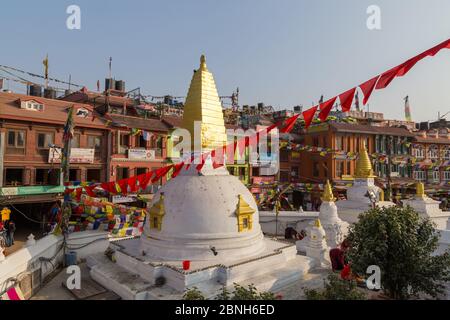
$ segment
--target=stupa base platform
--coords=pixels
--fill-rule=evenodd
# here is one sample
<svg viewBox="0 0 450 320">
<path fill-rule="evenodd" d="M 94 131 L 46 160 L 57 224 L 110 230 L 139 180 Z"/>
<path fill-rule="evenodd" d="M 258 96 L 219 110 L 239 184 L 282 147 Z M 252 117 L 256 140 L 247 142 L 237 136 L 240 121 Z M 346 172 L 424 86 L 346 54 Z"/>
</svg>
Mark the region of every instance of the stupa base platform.
<svg viewBox="0 0 450 320">
<path fill-rule="evenodd" d="M 91 256 L 88 261 L 91 277 L 105 287 L 119 295 L 122 299 L 133 300 L 156 300 L 181 299 L 186 289 L 196 287 L 208 298 L 216 296 L 225 287 L 233 289 L 234 282 L 244 286 L 252 284 L 260 291 L 270 291 L 275 292 L 303 278 L 314 264 L 312 259 L 297 254 L 296 245 L 265 238 L 266 250 L 256 257 L 246 260 L 245 258 L 216 265 L 206 261 L 192 261 L 189 270 L 182 270 L 182 261 L 158 261 L 138 253 L 139 239 L 125 240 L 111 245 L 115 251 L 115 263 L 103 256 Z"/>
</svg>

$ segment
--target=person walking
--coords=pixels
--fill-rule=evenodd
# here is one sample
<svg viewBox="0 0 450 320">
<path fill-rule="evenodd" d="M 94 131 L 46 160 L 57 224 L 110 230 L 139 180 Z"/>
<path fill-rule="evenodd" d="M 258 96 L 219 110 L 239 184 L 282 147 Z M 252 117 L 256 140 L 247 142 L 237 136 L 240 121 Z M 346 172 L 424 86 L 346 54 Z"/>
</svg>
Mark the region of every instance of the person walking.
<svg viewBox="0 0 450 320">
<path fill-rule="evenodd" d="M 7 224 L 7 235 L 6 233 L 7 241 L 7 246 L 9 247 L 14 245 L 14 234 L 16 230 L 16 227 L 14 221 L 10 220 Z"/>
</svg>

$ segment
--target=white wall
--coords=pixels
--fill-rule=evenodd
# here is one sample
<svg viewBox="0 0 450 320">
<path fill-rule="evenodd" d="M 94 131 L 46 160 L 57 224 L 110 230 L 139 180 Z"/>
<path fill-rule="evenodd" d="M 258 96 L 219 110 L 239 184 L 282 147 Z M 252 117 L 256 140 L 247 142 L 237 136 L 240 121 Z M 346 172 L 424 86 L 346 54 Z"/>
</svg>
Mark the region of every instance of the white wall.
<svg viewBox="0 0 450 320">
<path fill-rule="evenodd" d="M 320 212 L 308 212 L 286 211 L 280 211 L 278 217 L 278 236 L 284 236 L 285 229 L 288 227 L 292 227 L 299 232 L 306 229 L 310 222 L 318 218 Z M 269 211 L 260 211 L 259 214 L 260 223 L 262 230 L 265 234 L 272 235 L 276 235 L 276 216 L 275 212 Z"/>
<path fill-rule="evenodd" d="M 62 248 L 63 240 L 62 236 L 49 235 L 37 241 L 34 245 L 23 248 L 6 257 L 4 261 L 0 263 L 0 292 L 2 292 L 7 288 L 13 284 L 9 279 L 14 279 L 27 272 L 31 272 L 41 269 L 42 280 L 55 269 L 54 268 L 61 264 L 63 260 L 63 252 Z M 78 259 L 83 259 L 92 254 L 105 251 L 109 245 L 108 236 L 108 232 L 92 231 L 84 231 L 70 234 L 67 240 L 67 251 L 76 251 Z M 40 258 L 51 259 L 51 262 L 41 261 Z"/>
</svg>

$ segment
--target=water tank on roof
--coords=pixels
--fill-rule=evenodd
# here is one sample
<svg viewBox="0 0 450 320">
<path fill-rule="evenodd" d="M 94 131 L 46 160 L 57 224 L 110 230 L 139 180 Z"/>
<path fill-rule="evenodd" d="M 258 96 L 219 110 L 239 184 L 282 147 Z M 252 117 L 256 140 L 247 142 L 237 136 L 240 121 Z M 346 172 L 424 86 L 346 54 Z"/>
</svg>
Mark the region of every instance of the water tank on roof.
<svg viewBox="0 0 450 320">
<path fill-rule="evenodd" d="M 303 112 L 302 111 L 302 106 L 294 106 L 294 112 L 299 113 Z"/>
<path fill-rule="evenodd" d="M 171 105 L 173 104 L 173 97 L 169 95 L 165 95 L 167 96 L 164 96 L 164 104 Z"/>
<path fill-rule="evenodd" d="M 115 89 L 118 91 L 124 92 L 125 90 L 125 81 L 121 80 L 117 80 L 115 83 Z"/>
<path fill-rule="evenodd" d="M 116 88 L 116 81 L 114 79 L 106 78 L 105 81 L 105 90 L 110 90 L 108 89 L 115 90 Z"/>
<path fill-rule="evenodd" d="M 44 97 L 50 99 L 56 99 L 56 90 L 52 88 L 45 88 L 44 91 Z"/>
<path fill-rule="evenodd" d="M 30 96 L 34 96 L 41 97 L 42 95 L 42 87 L 38 85 L 30 85 L 29 88 L 29 94 Z"/>
</svg>

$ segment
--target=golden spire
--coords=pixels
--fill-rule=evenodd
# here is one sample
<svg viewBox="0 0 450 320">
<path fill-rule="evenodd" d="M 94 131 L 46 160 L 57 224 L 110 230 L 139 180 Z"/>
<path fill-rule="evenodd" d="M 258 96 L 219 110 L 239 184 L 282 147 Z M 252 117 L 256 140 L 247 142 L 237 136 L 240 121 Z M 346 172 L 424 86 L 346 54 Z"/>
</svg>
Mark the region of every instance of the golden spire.
<svg viewBox="0 0 450 320">
<path fill-rule="evenodd" d="M 314 226 L 317 228 L 321 228 L 321 224 L 320 219 L 316 219 Z"/>
<path fill-rule="evenodd" d="M 322 195 L 321 200 L 325 202 L 334 202 L 336 199 L 333 195 L 332 187 L 329 180 L 328 179 L 324 187 L 324 191 Z"/>
<path fill-rule="evenodd" d="M 192 141 L 197 149 L 200 150 L 199 141 L 194 141 L 194 121 L 201 122 L 200 132 L 197 132 L 197 135 L 201 134 L 201 147 L 207 150 L 211 150 L 226 144 L 227 139 L 221 102 L 218 94 L 213 76 L 207 68 L 205 55 L 201 55 L 199 69 L 194 72 L 185 102 L 182 126 L 190 132 Z"/>
<path fill-rule="evenodd" d="M 355 178 L 375 178 L 376 176 L 374 175 L 372 165 L 365 145 L 363 145 L 363 147 L 359 154 L 359 156 L 356 162 L 356 165 Z"/>
<path fill-rule="evenodd" d="M 419 197 L 424 197 L 425 195 L 424 184 L 420 182 L 419 181 L 416 185 L 416 196 Z"/>
</svg>

